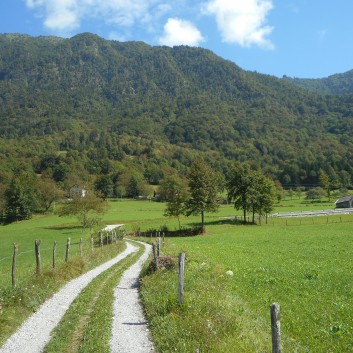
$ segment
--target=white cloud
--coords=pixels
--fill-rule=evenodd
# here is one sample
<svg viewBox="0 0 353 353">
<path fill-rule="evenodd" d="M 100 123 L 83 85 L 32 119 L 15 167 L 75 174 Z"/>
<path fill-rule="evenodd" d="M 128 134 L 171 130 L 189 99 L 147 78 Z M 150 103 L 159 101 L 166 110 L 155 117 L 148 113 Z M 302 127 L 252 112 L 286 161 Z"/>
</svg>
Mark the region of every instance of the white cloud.
<svg viewBox="0 0 353 353">
<path fill-rule="evenodd" d="M 205 12 L 215 16 L 223 41 L 229 43 L 235 43 L 245 47 L 256 45 L 265 49 L 273 49 L 275 45 L 266 37 L 272 32 L 273 27 L 266 25 L 266 18 L 269 12 L 273 7 L 272 0 L 210 0 L 205 8 Z"/>
<path fill-rule="evenodd" d="M 49 29 L 55 31 L 69 31 L 79 27 L 80 21 L 80 8 L 78 5 L 77 0 L 46 0 L 48 1 L 40 0 L 26 0 L 26 3 L 29 8 L 34 9 L 39 8 L 43 13 L 44 21 L 44 25 Z"/>
<path fill-rule="evenodd" d="M 167 22 L 164 27 L 164 35 L 159 38 L 159 43 L 162 45 L 172 46 L 177 45 L 182 45 L 197 46 L 205 40 L 200 32 L 191 22 L 184 20 L 176 18 L 169 18 Z"/>
<path fill-rule="evenodd" d="M 70 31 L 80 27 L 83 19 L 98 19 L 103 20 L 107 24 L 125 27 L 131 27 L 138 22 L 147 25 L 155 20 L 156 16 L 160 16 L 164 13 L 169 10 L 169 5 L 165 4 L 159 0 L 26 0 L 27 7 L 40 11 L 41 15 L 44 19 L 44 25 L 50 30 L 55 32 Z"/>
</svg>

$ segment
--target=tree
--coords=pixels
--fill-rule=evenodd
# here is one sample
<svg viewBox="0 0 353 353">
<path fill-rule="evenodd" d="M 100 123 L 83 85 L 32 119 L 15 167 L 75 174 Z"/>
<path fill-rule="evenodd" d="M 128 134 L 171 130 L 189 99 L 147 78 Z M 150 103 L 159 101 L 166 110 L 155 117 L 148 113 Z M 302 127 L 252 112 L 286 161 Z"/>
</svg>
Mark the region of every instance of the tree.
<svg viewBox="0 0 353 353">
<path fill-rule="evenodd" d="M 329 175 L 322 170 L 320 168 L 319 175 L 319 181 L 321 185 L 324 189 L 329 200 L 330 202 L 331 192 L 331 183 Z"/>
<path fill-rule="evenodd" d="M 91 226 L 98 223 L 102 215 L 106 212 L 107 206 L 107 202 L 93 193 L 94 192 L 88 192 L 86 196 L 82 197 L 78 196 L 64 203 L 57 213 L 60 216 L 69 216 L 73 215 L 76 216 L 84 228 Z"/>
<path fill-rule="evenodd" d="M 205 162 L 202 158 L 197 158 L 190 168 L 188 175 L 189 197 L 185 204 L 187 216 L 192 215 L 201 215 L 201 225 L 202 233 L 205 233 L 204 216 L 204 212 L 216 212 L 219 207 L 218 193 L 220 189 L 220 178 L 216 172 L 209 166 Z"/>
<path fill-rule="evenodd" d="M 102 196 L 105 199 L 112 196 L 113 194 L 113 183 L 112 178 L 108 175 L 100 175 L 96 180 L 94 184 L 95 191 L 99 192 Z"/>
<path fill-rule="evenodd" d="M 131 198 L 135 198 L 139 196 L 145 195 L 149 195 L 151 191 L 151 188 L 149 188 L 144 179 L 138 175 L 132 175 L 130 178 L 126 188 L 126 196 Z"/>
<path fill-rule="evenodd" d="M 165 216 L 172 217 L 177 217 L 179 226 L 179 229 L 181 229 L 180 219 L 180 215 L 185 214 L 186 211 L 185 207 L 185 203 L 188 197 L 187 182 L 183 179 L 177 176 L 173 175 L 165 178 L 161 181 L 161 185 L 159 191 L 160 196 L 162 200 L 167 200 L 166 208 L 164 214 Z"/>
<path fill-rule="evenodd" d="M 320 184 L 326 192 L 326 196 L 328 197 L 328 201 L 332 200 L 331 199 L 331 191 L 336 187 L 338 187 L 338 181 L 333 177 L 332 177 L 328 174 L 322 170 L 320 168 L 319 174 L 319 178 Z"/>
<path fill-rule="evenodd" d="M 29 172 L 23 171 L 14 176 L 5 192 L 5 218 L 7 222 L 12 222 L 21 220 L 30 219 L 37 207 L 37 192 L 36 187 L 37 183 L 36 176 Z"/>
<path fill-rule="evenodd" d="M 59 189 L 53 179 L 52 179 L 48 177 L 43 177 L 38 180 L 38 202 L 40 207 L 42 211 L 47 212 L 53 204 L 64 196 L 64 194 L 63 190 Z"/>
<path fill-rule="evenodd" d="M 252 211 L 252 222 L 255 223 L 255 213 L 257 213 L 261 216 L 272 211 L 277 198 L 277 192 L 276 185 L 271 179 L 267 177 L 260 171 L 252 170 L 248 164 L 241 164 L 233 170 L 232 176 L 228 183 L 228 192 L 229 196 L 234 202 L 234 208 L 243 210 L 244 222 L 245 224 L 247 211 Z"/>
<path fill-rule="evenodd" d="M 296 194 L 299 199 L 301 199 L 302 194 L 305 189 L 306 188 L 302 187 L 298 186 L 295 191 Z"/>
<path fill-rule="evenodd" d="M 325 196 L 325 190 L 323 188 L 319 187 L 315 187 L 307 191 L 306 198 L 306 199 L 310 200 L 317 199 L 321 200 L 322 197 Z"/>
<path fill-rule="evenodd" d="M 253 172 L 251 169 L 249 164 L 245 163 L 237 166 L 233 169 L 232 173 L 227 185 L 228 196 L 234 203 L 234 208 L 243 210 L 244 223 L 246 223 L 246 218 L 247 212 L 250 208 L 250 199 L 252 196 L 253 191 L 252 187 L 253 183 Z"/>
<path fill-rule="evenodd" d="M 254 216 L 256 211 L 260 216 L 266 215 L 266 224 L 267 222 L 267 217 L 269 213 L 273 211 L 275 203 L 277 200 L 277 193 L 275 184 L 272 179 L 269 178 L 258 171 L 255 175 L 255 185 L 254 187 L 255 191 L 253 194 L 253 202 L 252 206 L 253 212 L 253 223 L 254 221 Z"/>
</svg>

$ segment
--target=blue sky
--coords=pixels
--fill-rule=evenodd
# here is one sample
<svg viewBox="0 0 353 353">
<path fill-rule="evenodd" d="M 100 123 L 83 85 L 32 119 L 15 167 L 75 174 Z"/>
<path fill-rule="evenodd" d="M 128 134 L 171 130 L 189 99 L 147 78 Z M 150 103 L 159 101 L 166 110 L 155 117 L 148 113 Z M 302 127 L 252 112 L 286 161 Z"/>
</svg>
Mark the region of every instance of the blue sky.
<svg viewBox="0 0 353 353">
<path fill-rule="evenodd" d="M 0 33 L 26 33 L 34 36 L 51 35 L 70 37 L 78 33 L 87 32 L 95 33 L 104 38 L 123 41 L 143 41 L 152 45 L 182 45 L 199 46 L 211 50 L 221 57 L 232 61 L 244 69 L 279 76 L 285 75 L 295 77 L 316 78 L 344 72 L 353 69 L 353 0 L 174 0 L 170 1 L 164 0 L 0 0 Z"/>
</svg>

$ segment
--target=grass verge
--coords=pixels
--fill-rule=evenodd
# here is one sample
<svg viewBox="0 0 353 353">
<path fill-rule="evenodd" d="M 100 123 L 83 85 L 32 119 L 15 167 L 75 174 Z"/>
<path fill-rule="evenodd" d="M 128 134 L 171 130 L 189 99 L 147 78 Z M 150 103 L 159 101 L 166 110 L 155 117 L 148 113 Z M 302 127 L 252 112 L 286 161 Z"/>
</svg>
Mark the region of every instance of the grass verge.
<svg viewBox="0 0 353 353">
<path fill-rule="evenodd" d="M 96 267 L 100 264 L 112 258 L 125 249 L 125 243 L 119 240 L 118 244 L 113 244 L 96 249 L 93 253 L 89 253 L 83 258 L 76 258 L 60 267 L 55 270 L 46 270 L 39 277 L 34 274 L 30 276 L 18 286 L 14 288 L 0 288 L 0 345 L 2 345 L 9 336 L 21 325 L 24 320 L 37 310 L 40 305 L 62 287 L 68 281 Z"/>
</svg>

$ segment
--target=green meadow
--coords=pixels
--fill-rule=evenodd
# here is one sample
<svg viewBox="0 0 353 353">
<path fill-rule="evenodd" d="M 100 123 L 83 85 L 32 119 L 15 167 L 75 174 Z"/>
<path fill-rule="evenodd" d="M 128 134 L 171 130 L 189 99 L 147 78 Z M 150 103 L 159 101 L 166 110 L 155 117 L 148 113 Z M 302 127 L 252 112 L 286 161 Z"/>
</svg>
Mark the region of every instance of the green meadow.
<svg viewBox="0 0 353 353">
<path fill-rule="evenodd" d="M 236 224 L 231 217 L 242 214 L 230 205 L 223 205 L 217 214 L 206 214 L 206 234 L 192 237 L 166 238 L 161 255 L 175 257 L 182 251 L 186 253 L 185 289 L 185 303 L 179 306 L 177 291 L 177 264 L 152 274 L 146 270 L 143 276 L 141 292 L 154 340 L 160 352 L 194 352 L 198 349 L 202 352 L 271 352 L 270 304 L 277 302 L 281 305 L 281 322 L 284 352 L 353 352 L 353 283 L 352 279 L 353 215 L 293 218 L 287 219 L 269 218 L 267 225 L 262 219 L 262 225 L 250 225 Z M 13 331 L 8 306 L 21 308 L 20 298 L 26 302 L 26 311 L 19 317 L 24 317 L 52 292 L 67 280 L 121 251 L 122 245 L 104 250 L 95 249 L 95 258 L 90 258 L 89 230 L 83 230 L 75 218 L 60 218 L 54 215 L 35 216 L 34 219 L 0 227 L 0 292 L 6 318 L 0 316 L 0 342 Z M 104 224 L 124 224 L 127 232 L 178 228 L 178 220 L 163 217 L 164 204 L 149 201 L 111 200 L 108 211 L 103 220 Z M 333 202 L 308 203 L 303 200 L 287 199 L 280 203 L 274 212 L 287 212 L 333 208 Z M 42 261 L 47 277 L 60 282 L 46 290 L 48 280 L 35 280 L 34 239 L 42 240 Z M 64 264 L 65 243 L 69 236 L 75 243 L 82 237 L 84 241 L 84 259 L 80 259 L 78 246 L 72 246 L 71 275 L 64 275 Z M 18 272 L 18 288 L 12 291 L 10 273 L 13 242 L 19 243 Z M 37 286 L 36 290 L 45 292 L 39 299 L 33 292 L 28 296 L 37 302 L 31 307 L 25 299 L 24 288 L 31 281 Z M 57 256 L 60 270 L 53 274 L 50 269 L 54 239 L 58 242 Z M 182 227 L 189 227 L 199 223 L 199 217 L 181 217 Z M 154 238 L 143 239 L 152 242 Z M 13 325 L 19 325 L 19 319 Z"/>
</svg>

